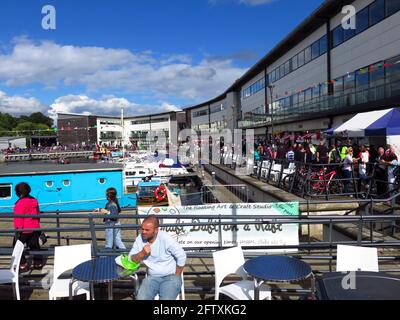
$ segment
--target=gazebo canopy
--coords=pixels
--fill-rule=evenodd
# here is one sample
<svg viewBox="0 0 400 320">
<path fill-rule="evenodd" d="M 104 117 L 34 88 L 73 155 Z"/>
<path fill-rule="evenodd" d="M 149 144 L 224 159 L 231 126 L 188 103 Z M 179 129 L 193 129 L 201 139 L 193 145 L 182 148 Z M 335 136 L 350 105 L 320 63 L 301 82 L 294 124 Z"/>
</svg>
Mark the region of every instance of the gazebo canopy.
<svg viewBox="0 0 400 320">
<path fill-rule="evenodd" d="M 349 137 L 381 136 L 389 136 L 400 135 L 400 111 L 396 108 L 392 108 L 388 109 L 361 113 L 357 114 L 346 122 L 334 129 L 327 130 L 326 133 L 330 135 L 345 135 Z"/>
</svg>

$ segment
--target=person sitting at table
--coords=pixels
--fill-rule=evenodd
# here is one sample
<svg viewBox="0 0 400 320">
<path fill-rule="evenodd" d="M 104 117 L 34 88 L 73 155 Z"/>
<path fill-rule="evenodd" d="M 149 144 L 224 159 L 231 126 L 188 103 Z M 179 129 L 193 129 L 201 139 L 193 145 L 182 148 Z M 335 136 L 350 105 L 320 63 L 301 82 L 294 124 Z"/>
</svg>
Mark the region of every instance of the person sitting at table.
<svg viewBox="0 0 400 320">
<path fill-rule="evenodd" d="M 180 292 L 182 281 L 181 275 L 186 261 L 186 254 L 182 247 L 167 233 L 163 231 L 159 231 L 159 219 L 153 214 L 146 217 L 141 224 L 141 235 L 137 237 L 129 254 L 129 258 L 134 262 L 139 263 L 143 262 L 147 268 L 147 276 L 143 280 L 136 298 L 139 300 L 153 300 L 158 293 L 160 300 L 175 300 Z"/>
</svg>

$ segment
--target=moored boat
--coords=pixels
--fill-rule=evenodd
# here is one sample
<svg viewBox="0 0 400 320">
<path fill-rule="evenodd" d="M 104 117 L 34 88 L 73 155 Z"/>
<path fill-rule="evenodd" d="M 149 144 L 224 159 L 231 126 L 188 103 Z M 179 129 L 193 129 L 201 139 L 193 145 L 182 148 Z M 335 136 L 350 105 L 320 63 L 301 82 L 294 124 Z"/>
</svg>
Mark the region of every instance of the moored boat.
<svg viewBox="0 0 400 320">
<path fill-rule="evenodd" d="M 96 208 L 102 207 L 106 204 L 105 193 L 107 188 L 112 187 L 116 188 L 121 207 L 124 208 L 136 208 L 136 194 L 128 194 L 124 192 L 123 183 L 123 165 L 115 164 L 85 163 L 74 163 L 62 165 L 52 164 L 33 164 L 17 164 L 1 165 L 0 172 L 0 212 L 11 212 L 15 203 L 18 199 L 14 191 L 15 186 L 21 182 L 28 182 L 32 190 L 31 195 L 39 200 L 40 211 L 47 212 L 60 211 L 60 212 L 81 210 L 90 211 Z"/>
</svg>

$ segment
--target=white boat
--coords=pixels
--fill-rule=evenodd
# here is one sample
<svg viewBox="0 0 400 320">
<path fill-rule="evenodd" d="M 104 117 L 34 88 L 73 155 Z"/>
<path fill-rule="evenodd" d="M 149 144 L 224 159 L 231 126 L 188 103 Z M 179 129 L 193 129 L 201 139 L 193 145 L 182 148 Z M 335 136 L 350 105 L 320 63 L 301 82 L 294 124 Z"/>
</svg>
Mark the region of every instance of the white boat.
<svg viewBox="0 0 400 320">
<path fill-rule="evenodd" d="M 162 183 L 167 184 L 172 176 L 175 176 L 188 174 L 188 172 L 184 166 L 180 164 L 176 164 L 173 159 L 168 158 L 161 161 L 155 161 L 155 159 L 147 158 L 132 158 L 124 163 L 124 186 L 126 190 L 131 193 L 136 192 L 137 188 L 139 182 L 149 180 Z"/>
</svg>

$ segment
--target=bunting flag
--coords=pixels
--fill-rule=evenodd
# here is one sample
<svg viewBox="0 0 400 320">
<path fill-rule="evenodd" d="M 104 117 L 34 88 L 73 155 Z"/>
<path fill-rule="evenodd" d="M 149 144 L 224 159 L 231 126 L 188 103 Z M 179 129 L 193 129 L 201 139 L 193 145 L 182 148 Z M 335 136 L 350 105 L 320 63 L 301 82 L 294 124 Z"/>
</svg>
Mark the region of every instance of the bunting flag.
<svg viewBox="0 0 400 320">
<path fill-rule="evenodd" d="M 366 68 L 362 68 L 359 70 L 360 74 L 364 74 L 368 72 L 368 69 Z"/>
</svg>

